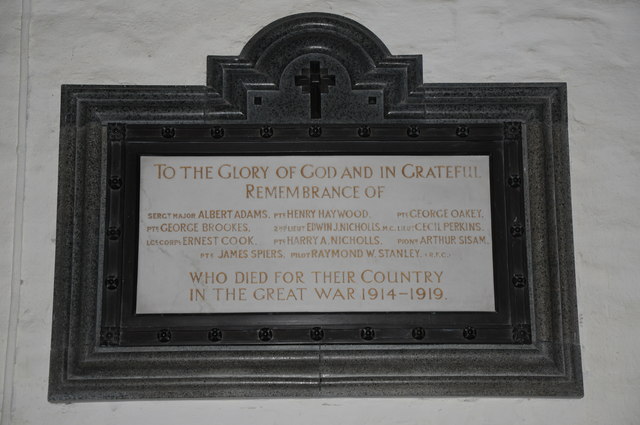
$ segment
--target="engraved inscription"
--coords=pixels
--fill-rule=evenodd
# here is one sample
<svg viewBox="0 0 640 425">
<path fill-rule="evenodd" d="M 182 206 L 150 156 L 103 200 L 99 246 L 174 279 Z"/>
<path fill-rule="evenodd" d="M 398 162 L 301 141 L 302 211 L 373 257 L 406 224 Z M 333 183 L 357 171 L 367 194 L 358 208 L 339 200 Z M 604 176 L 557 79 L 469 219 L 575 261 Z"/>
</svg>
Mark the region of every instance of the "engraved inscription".
<svg viewBox="0 0 640 425">
<path fill-rule="evenodd" d="M 229 157 L 141 156 L 137 306 L 137 314 L 164 313 L 393 311 L 494 311 L 494 300 L 490 197 L 488 156 L 313 156 Z"/>
</svg>

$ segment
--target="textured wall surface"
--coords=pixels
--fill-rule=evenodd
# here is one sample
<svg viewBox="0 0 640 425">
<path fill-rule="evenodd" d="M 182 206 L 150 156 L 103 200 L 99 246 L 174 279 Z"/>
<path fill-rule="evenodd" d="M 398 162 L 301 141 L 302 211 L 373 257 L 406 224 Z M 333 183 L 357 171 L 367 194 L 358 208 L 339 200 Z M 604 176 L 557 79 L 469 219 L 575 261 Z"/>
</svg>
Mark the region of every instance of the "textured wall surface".
<svg viewBox="0 0 640 425">
<path fill-rule="evenodd" d="M 640 422 L 640 363 L 639 356 L 640 286 L 638 282 L 640 251 L 637 211 L 640 207 L 640 121 L 637 116 L 640 109 L 640 5 L 636 0 L 527 2 L 452 0 L 379 2 L 359 1 L 322 2 L 289 0 L 229 2 L 204 0 L 167 1 L 79 0 L 0 0 L 0 196 L 3 213 L 0 218 L 0 339 L 4 378 L 2 424 L 239 424 L 357 423 L 368 424 L 541 424 L 632 424 Z M 585 395 L 582 400 L 542 399 L 366 399 L 190 401 L 99 403 L 55 405 L 46 402 L 54 258 L 57 160 L 60 85 L 64 83 L 111 84 L 204 84 L 206 54 L 237 55 L 249 38 L 263 26 L 284 15 L 309 11 L 335 12 L 357 20 L 378 35 L 394 54 L 424 54 L 425 82 L 459 82 L 564 81 L 568 83 L 573 209 Z"/>
<path fill-rule="evenodd" d="M 20 79 L 21 3 L 17 0 L 1 0 L 0 5 L 0 202 L 2 214 L 0 214 L 0 360 L 0 390 L 4 389 L 5 373 L 5 364 L 4 360 L 8 342 L 15 338 L 15 324 L 17 317 L 17 301 L 13 306 L 13 315 L 11 303 L 12 293 L 19 288 L 19 274 L 13 267 L 14 260 L 12 247 L 16 241 L 18 255 L 21 250 L 21 242 L 14 240 L 14 227 L 19 227 L 14 225 L 14 220 L 21 221 L 21 217 L 16 217 L 15 205 L 17 188 L 16 181 L 18 161 L 24 165 L 24 148 L 20 149 L 20 159 L 18 160 L 18 146 L 25 145 L 18 142 L 19 137 L 24 140 L 23 130 L 19 136 L 18 131 L 19 127 L 25 128 L 23 114 L 25 110 L 23 105 L 21 114 L 20 89 Z M 13 340 L 10 345 L 12 352 L 15 345 Z M 11 369 L 6 379 L 11 380 Z M 19 119 L 23 120 L 22 125 L 18 125 Z M 2 404 L 4 391 L 0 398 Z M 6 390 L 10 390 L 10 383 Z M 24 175 L 24 169 L 20 174 Z"/>
</svg>

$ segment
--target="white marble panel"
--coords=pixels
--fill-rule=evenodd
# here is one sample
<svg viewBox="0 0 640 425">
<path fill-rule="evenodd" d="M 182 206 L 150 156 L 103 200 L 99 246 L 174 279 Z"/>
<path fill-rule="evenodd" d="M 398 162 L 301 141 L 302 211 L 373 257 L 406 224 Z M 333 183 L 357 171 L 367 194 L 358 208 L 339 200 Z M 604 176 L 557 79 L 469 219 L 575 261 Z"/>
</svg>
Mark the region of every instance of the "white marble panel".
<svg viewBox="0 0 640 425">
<path fill-rule="evenodd" d="M 137 314 L 166 313 L 433 311 L 494 311 L 494 297 L 489 156 L 229 156 L 193 157 L 141 156 L 137 292 Z"/>
</svg>

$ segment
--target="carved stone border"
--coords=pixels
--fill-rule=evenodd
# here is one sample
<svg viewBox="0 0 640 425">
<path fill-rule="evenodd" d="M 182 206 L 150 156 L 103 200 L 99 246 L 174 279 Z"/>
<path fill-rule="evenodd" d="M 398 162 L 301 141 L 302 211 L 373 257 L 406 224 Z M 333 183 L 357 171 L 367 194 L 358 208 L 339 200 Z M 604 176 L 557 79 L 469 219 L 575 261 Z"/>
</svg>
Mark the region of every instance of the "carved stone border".
<svg viewBox="0 0 640 425">
<path fill-rule="evenodd" d="M 49 401 L 172 398 L 236 397 L 469 396 L 583 396 L 576 304 L 570 196 L 566 87 L 564 83 L 482 84 L 422 84 L 421 56 L 392 56 L 380 40 L 367 29 L 344 17 L 325 14 L 292 15 L 272 23 L 251 39 L 238 57 L 208 57 L 207 86 L 62 86 L 56 259 Z M 223 124 L 231 121 L 272 125 L 283 123 L 331 124 L 348 123 L 396 123 L 406 125 L 496 123 L 515 122 L 521 125 L 507 126 L 505 138 L 522 137 L 525 142 L 525 176 L 521 176 L 528 206 L 523 226 L 528 235 L 529 270 L 523 278 L 530 295 L 532 327 L 515 331 L 514 336 L 532 344 L 516 345 L 385 345 L 225 346 L 126 348 L 118 346 L 118 329 L 99 331 L 103 285 L 116 285 L 103 268 L 104 236 L 111 231 L 105 223 L 107 191 L 116 184 L 106 169 L 109 142 L 120 140 L 110 123 Z M 282 112 L 297 93 L 282 84 L 294 72 L 290 64 L 302 59 L 320 61 L 349 79 L 351 90 L 341 89 L 339 106 L 317 119 Z"/>
</svg>

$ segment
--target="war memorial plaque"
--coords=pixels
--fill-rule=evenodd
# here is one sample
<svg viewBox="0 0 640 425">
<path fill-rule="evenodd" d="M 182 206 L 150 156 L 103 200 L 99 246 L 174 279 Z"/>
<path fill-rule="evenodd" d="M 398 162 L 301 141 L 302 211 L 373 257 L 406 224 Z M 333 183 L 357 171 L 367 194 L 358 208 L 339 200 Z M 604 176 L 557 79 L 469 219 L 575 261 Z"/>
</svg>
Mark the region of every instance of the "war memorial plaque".
<svg viewBox="0 0 640 425">
<path fill-rule="evenodd" d="M 50 383 L 50 401 L 158 398 L 335 396 L 581 396 L 582 384 L 576 316 L 569 192 L 565 84 L 422 84 L 421 56 L 393 56 L 369 30 L 346 18 L 325 14 L 301 14 L 277 20 L 254 36 L 238 57 L 209 56 L 206 87 L 62 86 L 58 229 Z"/>
</svg>

